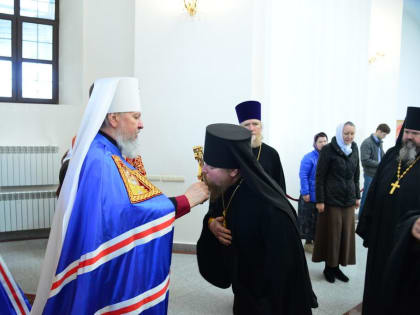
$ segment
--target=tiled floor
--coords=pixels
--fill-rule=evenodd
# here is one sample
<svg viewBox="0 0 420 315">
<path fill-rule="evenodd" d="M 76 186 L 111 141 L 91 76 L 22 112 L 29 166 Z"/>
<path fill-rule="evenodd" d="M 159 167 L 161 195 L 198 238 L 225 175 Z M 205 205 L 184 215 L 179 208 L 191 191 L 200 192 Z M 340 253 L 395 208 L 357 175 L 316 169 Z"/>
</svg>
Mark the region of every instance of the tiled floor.
<svg viewBox="0 0 420 315">
<path fill-rule="evenodd" d="M 195 255 L 181 254 L 174 254 L 172 262 L 169 315 L 231 315 L 233 297 L 231 289 L 222 290 L 212 286 L 203 279 L 199 274 Z M 360 303 L 362 299 L 364 274 L 366 259 L 366 250 L 362 247 L 360 238 L 356 237 L 357 264 L 341 269 L 350 277 L 350 282 L 346 283 L 337 281 L 333 285 L 325 281 L 322 274 L 323 264 L 315 264 L 311 262 L 310 255 L 307 254 L 308 265 L 314 290 L 318 297 L 319 308 L 314 310 L 314 314 L 338 315 L 344 313 Z M 46 245 L 46 240 L 32 240 L 27 241 L 0 243 L 0 253 L 17 281 L 26 293 L 34 293 L 38 282 L 41 264 Z"/>
</svg>

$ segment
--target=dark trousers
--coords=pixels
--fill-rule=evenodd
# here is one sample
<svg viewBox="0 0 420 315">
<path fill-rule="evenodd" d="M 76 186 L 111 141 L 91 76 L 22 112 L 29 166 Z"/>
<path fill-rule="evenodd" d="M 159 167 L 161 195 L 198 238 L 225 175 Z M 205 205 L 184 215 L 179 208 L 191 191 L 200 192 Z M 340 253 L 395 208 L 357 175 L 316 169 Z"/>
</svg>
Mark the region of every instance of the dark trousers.
<svg viewBox="0 0 420 315">
<path fill-rule="evenodd" d="M 363 210 L 364 205 L 369 188 L 371 183 L 373 179 L 374 178 L 367 175 L 364 175 L 364 185 L 362 197 L 359 210 L 358 216 L 359 220 L 361 218 L 361 214 Z"/>
</svg>

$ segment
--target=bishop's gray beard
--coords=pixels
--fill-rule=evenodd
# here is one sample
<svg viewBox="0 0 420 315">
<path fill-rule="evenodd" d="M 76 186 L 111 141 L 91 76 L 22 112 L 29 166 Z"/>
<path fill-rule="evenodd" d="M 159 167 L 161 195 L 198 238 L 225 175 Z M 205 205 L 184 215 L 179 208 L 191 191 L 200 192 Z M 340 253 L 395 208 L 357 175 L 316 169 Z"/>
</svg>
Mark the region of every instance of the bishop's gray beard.
<svg viewBox="0 0 420 315">
<path fill-rule="evenodd" d="M 141 154 L 140 140 L 138 136 L 137 135 L 135 139 L 127 139 L 126 136 L 119 132 L 118 132 L 115 139 L 122 154 L 124 156 L 128 158 L 135 158 Z"/>
<path fill-rule="evenodd" d="M 399 158 L 403 163 L 407 164 L 411 164 L 415 160 L 417 153 L 417 148 L 415 144 L 411 140 L 407 140 L 402 146 L 399 152 Z"/>
</svg>

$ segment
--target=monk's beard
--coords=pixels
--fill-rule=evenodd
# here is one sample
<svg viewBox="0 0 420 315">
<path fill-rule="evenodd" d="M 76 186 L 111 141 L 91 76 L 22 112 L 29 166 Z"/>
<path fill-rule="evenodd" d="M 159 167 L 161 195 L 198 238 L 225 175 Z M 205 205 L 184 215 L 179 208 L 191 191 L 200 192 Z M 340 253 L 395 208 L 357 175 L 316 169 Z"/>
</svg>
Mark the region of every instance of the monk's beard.
<svg viewBox="0 0 420 315">
<path fill-rule="evenodd" d="M 215 185 L 215 184 L 210 182 L 206 180 L 210 194 L 210 202 L 212 202 L 217 201 L 228 188 L 230 186 L 227 184 L 219 185 Z"/>
<path fill-rule="evenodd" d="M 129 138 L 120 131 L 117 131 L 116 137 L 116 141 L 121 151 L 122 155 L 128 158 L 135 158 L 141 154 L 140 140 L 138 136 L 137 136 L 133 139 Z"/>
<path fill-rule="evenodd" d="M 256 148 L 260 146 L 262 142 L 263 137 L 260 133 L 259 135 L 252 135 L 251 142 L 251 146 L 252 148 Z"/>
<path fill-rule="evenodd" d="M 224 191 L 222 187 L 218 186 L 217 186 L 213 184 L 208 183 L 208 187 L 210 194 L 210 202 L 213 202 L 219 199 L 223 193 Z"/>
<path fill-rule="evenodd" d="M 415 144 L 415 143 L 410 140 L 405 141 L 399 152 L 399 158 L 403 163 L 408 165 L 412 163 L 415 159 L 417 154 L 417 148 Z"/>
</svg>

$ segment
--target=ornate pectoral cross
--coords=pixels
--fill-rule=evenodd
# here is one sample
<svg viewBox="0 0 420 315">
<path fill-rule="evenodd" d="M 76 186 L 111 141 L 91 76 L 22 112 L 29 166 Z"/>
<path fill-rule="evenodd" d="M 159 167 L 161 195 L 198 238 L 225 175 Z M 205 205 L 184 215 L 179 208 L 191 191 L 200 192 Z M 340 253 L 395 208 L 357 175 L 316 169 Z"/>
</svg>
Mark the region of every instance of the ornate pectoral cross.
<svg viewBox="0 0 420 315">
<path fill-rule="evenodd" d="M 194 157 L 198 163 L 198 174 L 197 176 L 198 180 L 203 181 L 204 181 L 204 175 L 202 172 L 202 168 L 204 164 L 203 155 L 203 147 L 201 146 L 195 146 L 193 147 Z"/>
<path fill-rule="evenodd" d="M 391 196 L 397 188 L 400 188 L 399 181 L 400 180 L 397 180 L 393 183 L 391 183 L 392 188 L 391 189 L 389 193 Z"/>
</svg>

